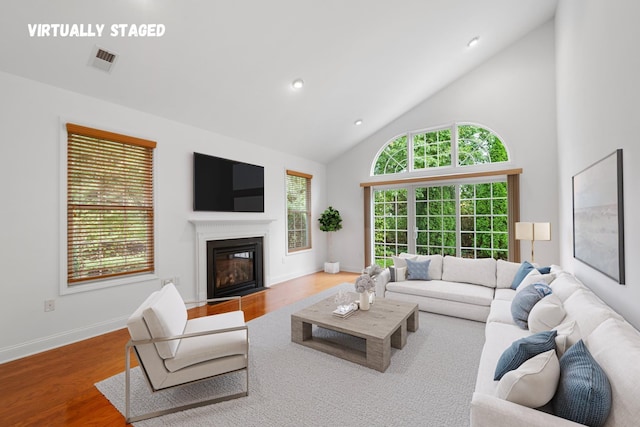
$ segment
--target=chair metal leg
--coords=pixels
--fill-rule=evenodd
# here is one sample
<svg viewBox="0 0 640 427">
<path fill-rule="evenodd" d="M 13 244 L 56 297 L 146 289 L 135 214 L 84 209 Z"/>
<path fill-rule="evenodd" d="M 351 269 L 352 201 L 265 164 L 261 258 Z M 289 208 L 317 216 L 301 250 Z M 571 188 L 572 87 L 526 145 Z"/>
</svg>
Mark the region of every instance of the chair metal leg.
<svg viewBox="0 0 640 427">
<path fill-rule="evenodd" d="M 246 356 L 247 362 L 246 368 L 243 369 L 246 375 L 246 386 L 245 391 L 238 393 L 228 395 L 171 408 L 139 415 L 131 416 L 130 388 L 130 356 L 131 348 L 128 344 L 126 347 L 125 362 L 125 419 L 126 423 L 131 423 L 181 411 L 198 407 L 235 399 L 248 396 L 249 384 L 249 359 L 248 352 Z"/>
</svg>

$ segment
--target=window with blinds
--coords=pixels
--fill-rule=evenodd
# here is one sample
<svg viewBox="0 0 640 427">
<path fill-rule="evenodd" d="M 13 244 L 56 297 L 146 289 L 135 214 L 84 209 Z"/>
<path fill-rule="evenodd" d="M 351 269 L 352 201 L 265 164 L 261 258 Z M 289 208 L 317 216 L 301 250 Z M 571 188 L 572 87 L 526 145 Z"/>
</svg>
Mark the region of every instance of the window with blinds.
<svg viewBox="0 0 640 427">
<path fill-rule="evenodd" d="M 153 198 L 153 153 L 155 142 L 67 123 L 67 281 L 70 286 L 95 280 L 154 271 L 154 221 Z"/>
<path fill-rule="evenodd" d="M 287 200 L 287 231 L 288 251 L 292 252 L 311 248 L 311 235 L 310 230 L 311 208 L 311 183 L 312 175 L 286 170 Z"/>
</svg>

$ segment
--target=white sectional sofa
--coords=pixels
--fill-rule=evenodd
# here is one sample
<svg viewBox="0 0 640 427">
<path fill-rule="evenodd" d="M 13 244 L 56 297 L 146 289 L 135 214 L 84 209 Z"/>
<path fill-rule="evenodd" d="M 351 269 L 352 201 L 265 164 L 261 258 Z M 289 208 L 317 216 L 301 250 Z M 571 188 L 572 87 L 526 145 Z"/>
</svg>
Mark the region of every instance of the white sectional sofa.
<svg viewBox="0 0 640 427">
<path fill-rule="evenodd" d="M 419 303 L 419 310 L 485 322 L 497 290 L 508 289 L 520 264 L 491 259 L 470 259 L 436 255 L 415 255 L 403 253 L 394 259 L 400 279 L 392 282 L 390 269 L 385 269 L 376 279 L 376 295 L 381 297 Z M 429 261 L 429 280 L 405 280 L 406 259 L 418 261 Z"/>
<path fill-rule="evenodd" d="M 470 423 L 472 427 L 534 427 L 587 425 L 568 420 L 554 414 L 568 406 L 559 396 L 561 387 L 566 391 L 566 384 L 570 377 L 567 358 L 561 358 L 569 349 L 576 349 L 584 344 L 590 355 L 605 374 L 610 388 L 610 408 L 603 423 L 593 424 L 608 427 L 635 426 L 640 424 L 640 333 L 571 274 L 556 266 L 551 266 L 550 274 L 541 274 L 535 271 L 526 276 L 516 291 L 510 288 L 520 264 L 492 260 L 495 272 L 494 281 L 488 280 L 491 261 L 481 260 L 462 260 L 452 257 L 430 256 L 429 273 L 431 280 L 408 280 L 390 281 L 390 270 L 386 270 L 376 278 L 376 292 L 378 296 L 417 302 L 421 310 L 486 322 L 484 346 L 479 364 L 476 385 L 471 404 Z M 531 358 L 498 380 L 494 379 L 500 359 L 517 340 L 528 339 L 538 333 L 554 335 L 555 349 Z M 529 314 L 527 328 L 523 329 L 514 322 L 511 306 L 516 294 L 534 283 L 549 283 L 552 292 L 534 305 Z M 596 406 L 593 402 L 570 403 L 569 408 L 586 406 L 586 411 Z M 402 261 L 396 258 L 396 274 L 402 275 Z M 400 258 L 419 260 L 415 255 L 403 254 Z M 596 386 L 588 397 L 597 400 Z M 438 275 L 437 267 L 441 260 L 442 275 Z M 450 268 L 466 270 L 448 272 Z M 586 378 L 591 378 L 592 374 L 589 370 Z"/>
</svg>

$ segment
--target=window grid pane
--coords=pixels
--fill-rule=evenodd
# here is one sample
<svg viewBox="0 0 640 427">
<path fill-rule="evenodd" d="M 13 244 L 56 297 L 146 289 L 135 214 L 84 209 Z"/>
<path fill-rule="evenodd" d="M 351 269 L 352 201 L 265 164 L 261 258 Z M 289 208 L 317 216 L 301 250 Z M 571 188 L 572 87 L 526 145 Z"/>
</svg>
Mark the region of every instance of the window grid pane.
<svg viewBox="0 0 640 427">
<path fill-rule="evenodd" d="M 390 257 L 399 253 L 408 251 L 408 227 L 407 204 L 407 189 L 400 189 L 398 190 L 374 190 L 374 219 L 374 263 L 384 266 L 388 266 L 392 264 Z"/>
<path fill-rule="evenodd" d="M 508 259 L 508 242 L 506 182 L 502 182 L 479 184 L 468 184 L 460 185 L 460 204 L 461 208 L 460 223 L 460 234 L 461 256 L 469 258 L 485 258 Z"/>
<path fill-rule="evenodd" d="M 436 131 L 413 135 L 413 169 L 418 170 L 430 168 L 434 167 L 451 166 L 451 129 L 445 129 Z"/>
<path fill-rule="evenodd" d="M 288 250 L 293 251 L 309 249 L 311 245 L 309 221 L 310 217 L 311 183 L 311 177 L 305 174 L 300 174 L 288 171 L 286 176 L 287 192 L 287 234 Z"/>
<path fill-rule="evenodd" d="M 456 219 L 457 215 L 454 184 L 446 186 L 415 188 L 416 210 L 416 253 L 427 255 L 435 254 L 450 255 L 455 255 L 457 246 L 456 239 Z"/>
<path fill-rule="evenodd" d="M 407 172 L 408 163 L 407 144 L 407 136 L 403 135 L 388 144 L 378 157 L 376 161 L 373 174 L 376 175 L 392 174 L 397 173 Z"/>
</svg>

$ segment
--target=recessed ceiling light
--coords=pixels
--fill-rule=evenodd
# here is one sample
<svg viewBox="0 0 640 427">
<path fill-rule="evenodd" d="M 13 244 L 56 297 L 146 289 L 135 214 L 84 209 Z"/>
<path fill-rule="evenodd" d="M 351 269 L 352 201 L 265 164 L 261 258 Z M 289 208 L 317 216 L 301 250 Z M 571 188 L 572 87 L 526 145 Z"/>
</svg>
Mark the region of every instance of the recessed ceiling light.
<svg viewBox="0 0 640 427">
<path fill-rule="evenodd" d="M 359 126 L 363 124 L 363 120 L 362 119 L 359 119 L 355 120 L 354 124 L 355 126 Z"/>
<path fill-rule="evenodd" d="M 468 42 L 467 46 L 470 48 L 471 48 L 477 45 L 479 41 L 479 37 L 474 37 Z"/>
<path fill-rule="evenodd" d="M 291 85 L 294 89 L 301 89 L 304 85 L 304 81 L 301 79 L 297 79 L 293 81 Z"/>
</svg>

